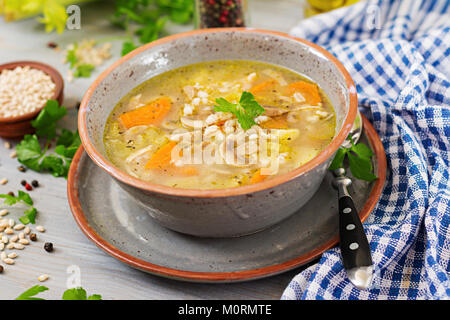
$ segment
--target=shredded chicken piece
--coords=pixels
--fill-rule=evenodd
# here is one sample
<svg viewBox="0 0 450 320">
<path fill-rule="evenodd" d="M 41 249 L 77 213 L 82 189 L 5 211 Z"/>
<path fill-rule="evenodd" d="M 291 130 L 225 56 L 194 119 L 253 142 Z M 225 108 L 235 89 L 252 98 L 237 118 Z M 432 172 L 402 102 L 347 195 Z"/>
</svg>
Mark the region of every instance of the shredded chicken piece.
<svg viewBox="0 0 450 320">
<path fill-rule="evenodd" d="M 275 116 L 279 116 L 284 114 L 290 111 L 289 109 L 280 108 L 268 106 L 264 106 L 265 111 L 263 115 L 271 117 Z"/>
</svg>

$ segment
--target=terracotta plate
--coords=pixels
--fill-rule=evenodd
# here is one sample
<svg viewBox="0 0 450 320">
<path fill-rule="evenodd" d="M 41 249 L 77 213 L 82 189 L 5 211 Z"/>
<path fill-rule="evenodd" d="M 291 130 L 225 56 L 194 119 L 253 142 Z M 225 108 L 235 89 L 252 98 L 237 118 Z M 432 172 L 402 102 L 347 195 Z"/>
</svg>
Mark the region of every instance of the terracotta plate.
<svg viewBox="0 0 450 320">
<path fill-rule="evenodd" d="M 284 272 L 307 263 L 338 243 L 337 193 L 331 186 L 332 174 L 328 174 L 315 195 L 299 212 L 277 225 L 255 234 L 237 238 L 216 239 L 202 238 L 185 235 L 163 228 L 153 221 L 147 213 L 125 194 L 111 177 L 92 162 L 81 147 L 73 160 L 68 179 L 68 199 L 75 220 L 87 237 L 112 256 L 136 268 L 156 275 L 188 281 L 217 283 L 242 281 L 266 277 Z M 361 140 L 370 145 L 376 156 L 373 163 L 379 179 L 372 183 L 356 180 L 350 191 L 363 221 L 367 218 L 378 200 L 384 184 L 386 175 L 386 161 L 384 149 L 375 131 L 364 117 L 365 133 Z"/>
</svg>

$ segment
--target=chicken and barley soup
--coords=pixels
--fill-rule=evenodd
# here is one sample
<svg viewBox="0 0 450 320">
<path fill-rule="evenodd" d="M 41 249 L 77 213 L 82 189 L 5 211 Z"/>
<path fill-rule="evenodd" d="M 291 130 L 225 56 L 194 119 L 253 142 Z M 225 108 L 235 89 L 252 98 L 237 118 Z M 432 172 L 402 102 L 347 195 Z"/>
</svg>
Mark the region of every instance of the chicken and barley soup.
<svg viewBox="0 0 450 320">
<path fill-rule="evenodd" d="M 257 183 L 292 170 L 306 163 L 320 153 L 331 141 L 335 134 L 336 120 L 334 110 L 329 100 L 318 85 L 301 75 L 280 67 L 260 62 L 237 60 L 196 63 L 166 72 L 148 80 L 134 89 L 121 100 L 108 117 L 104 133 L 104 146 L 110 160 L 119 168 L 133 176 L 151 182 L 179 188 L 204 189 L 230 188 Z"/>
</svg>

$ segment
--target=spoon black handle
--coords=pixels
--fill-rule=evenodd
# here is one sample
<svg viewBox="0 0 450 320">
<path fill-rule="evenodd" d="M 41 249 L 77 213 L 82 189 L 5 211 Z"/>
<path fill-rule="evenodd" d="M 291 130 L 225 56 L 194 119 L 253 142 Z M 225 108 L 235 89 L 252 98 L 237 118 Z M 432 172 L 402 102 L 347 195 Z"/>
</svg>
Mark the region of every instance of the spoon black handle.
<svg viewBox="0 0 450 320">
<path fill-rule="evenodd" d="M 343 263 L 346 270 L 352 269 L 358 267 L 370 266 L 373 264 L 371 254 L 370 247 L 357 211 L 354 205 L 352 198 L 347 195 L 345 195 L 339 198 L 339 228 L 340 244 Z"/>
</svg>

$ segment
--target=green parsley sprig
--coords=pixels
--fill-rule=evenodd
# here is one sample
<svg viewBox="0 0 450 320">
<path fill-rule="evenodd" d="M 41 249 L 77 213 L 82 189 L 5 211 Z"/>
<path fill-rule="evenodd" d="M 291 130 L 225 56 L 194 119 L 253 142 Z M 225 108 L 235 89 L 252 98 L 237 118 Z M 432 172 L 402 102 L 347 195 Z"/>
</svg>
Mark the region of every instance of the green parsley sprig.
<svg viewBox="0 0 450 320">
<path fill-rule="evenodd" d="M 29 207 L 26 211 L 25 209 L 23 216 L 18 219 L 25 225 L 30 223 L 35 224 L 35 220 L 37 213 L 37 209 L 33 205 L 33 201 L 28 193 L 22 191 L 18 191 L 18 196 L 14 196 L 9 194 L 0 194 L 0 198 L 4 198 L 5 199 L 3 203 L 8 206 L 12 206 L 18 203 L 22 203 Z"/>
<path fill-rule="evenodd" d="M 256 101 L 254 96 L 250 92 L 244 91 L 240 98 L 239 103 L 235 104 L 230 102 L 223 98 L 216 99 L 217 105 L 214 106 L 214 111 L 219 112 L 229 112 L 236 116 L 239 123 L 244 130 L 248 130 L 256 123 L 254 119 L 265 112 L 265 109 Z"/>
<path fill-rule="evenodd" d="M 350 171 L 355 178 L 367 181 L 372 181 L 378 178 L 373 173 L 373 168 L 371 159 L 373 155 L 372 150 L 368 146 L 361 142 L 355 144 L 352 138 L 349 136 L 348 138 L 352 145 L 348 148 L 343 147 L 339 148 L 328 170 L 335 170 L 339 168 L 343 167 L 343 163 L 346 156 L 348 157 Z"/>
<path fill-rule="evenodd" d="M 86 290 L 81 287 L 76 288 L 72 288 L 67 290 L 63 293 L 62 300 L 102 300 L 101 295 L 95 294 L 87 296 Z M 39 285 L 35 285 L 18 296 L 15 300 L 46 300 L 35 295 L 45 291 L 50 290 L 47 287 Z"/>
<path fill-rule="evenodd" d="M 60 106 L 56 100 L 48 100 L 46 106 L 41 111 L 35 120 L 32 121 L 32 126 L 37 129 L 35 135 L 25 135 L 24 139 L 16 146 L 17 157 L 19 162 L 31 169 L 38 172 L 49 171 L 56 177 L 62 176 L 66 177 L 73 157 L 81 142 L 78 131 L 74 132 L 63 128 L 58 128 L 57 123 L 68 112 L 64 106 Z M 56 139 L 56 146 L 53 153 L 48 152 L 51 139 Z M 47 140 L 42 148 L 39 138 L 44 138 Z"/>
<path fill-rule="evenodd" d="M 110 19 L 111 23 L 127 31 L 129 35 L 129 40 L 123 43 L 122 52 L 123 56 L 138 47 L 134 39 L 136 36 L 140 44 L 146 44 L 159 38 L 162 34 L 167 21 L 171 21 L 180 24 L 186 24 L 192 21 L 194 9 L 194 0 L 116 0 L 116 10 L 114 14 Z"/>
</svg>

